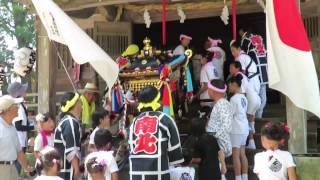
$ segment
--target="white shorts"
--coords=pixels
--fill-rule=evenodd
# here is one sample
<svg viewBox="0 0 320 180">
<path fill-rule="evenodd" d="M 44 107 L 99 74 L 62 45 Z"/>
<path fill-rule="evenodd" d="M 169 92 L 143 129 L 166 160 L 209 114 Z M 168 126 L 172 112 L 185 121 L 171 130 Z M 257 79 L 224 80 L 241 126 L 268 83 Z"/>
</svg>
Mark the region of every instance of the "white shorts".
<svg viewBox="0 0 320 180">
<path fill-rule="evenodd" d="M 260 107 L 261 105 L 261 101 L 260 97 L 256 94 L 251 94 L 249 95 L 247 94 L 248 105 L 247 114 L 254 115 L 255 115 L 255 114 Z"/>
<path fill-rule="evenodd" d="M 249 134 L 230 134 L 231 141 L 233 149 L 234 148 L 240 148 L 241 146 L 245 146 L 246 144 L 247 139 L 248 135 Z"/>
</svg>

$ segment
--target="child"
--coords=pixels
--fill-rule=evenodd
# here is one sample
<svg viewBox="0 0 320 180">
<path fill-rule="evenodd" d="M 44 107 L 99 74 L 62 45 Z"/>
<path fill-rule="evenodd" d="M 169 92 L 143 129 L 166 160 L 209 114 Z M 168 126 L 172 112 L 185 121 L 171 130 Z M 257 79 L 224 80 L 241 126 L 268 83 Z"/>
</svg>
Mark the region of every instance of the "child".
<svg viewBox="0 0 320 180">
<path fill-rule="evenodd" d="M 64 180 L 58 176 L 61 166 L 61 158 L 58 152 L 54 148 L 47 146 L 41 152 L 41 165 L 45 173 L 45 175 L 38 176 L 35 180 Z"/>
<path fill-rule="evenodd" d="M 256 111 L 258 110 L 261 104 L 261 100 L 258 93 L 254 90 L 253 86 L 249 82 L 248 78 L 241 72 L 242 67 L 240 62 L 236 61 L 230 64 L 230 73 L 232 77 L 236 77 L 238 76 L 242 77 L 240 93 L 246 94 L 245 95 L 248 101 L 247 116 L 248 116 L 250 132 L 249 135 L 249 143 L 248 148 L 251 149 L 256 149 L 255 143 L 254 140 L 254 136 L 253 136 L 255 132 L 254 124 L 255 116 Z"/>
<path fill-rule="evenodd" d="M 110 151 L 112 147 L 111 143 L 112 141 L 112 137 L 111 132 L 105 129 L 99 129 L 95 134 L 94 141 L 97 151 L 98 152 L 93 152 L 89 154 L 86 158 L 85 163 L 86 167 L 86 171 L 89 172 L 88 178 L 88 180 L 93 180 L 93 178 L 97 176 L 102 173 L 103 173 L 106 180 L 117 180 L 119 179 L 118 174 L 118 167 L 116 163 L 115 159 L 113 156 L 113 151 Z M 100 165 L 104 167 L 102 169 L 101 171 L 101 167 L 93 168 L 92 170 L 92 166 L 87 166 L 88 163 L 94 161 L 98 163 L 99 165 L 102 156 L 105 163 L 106 164 Z M 90 171 L 95 173 L 93 173 L 94 177 L 90 175 L 93 174 Z M 93 160 L 91 159 L 96 158 L 98 159 Z"/>
<path fill-rule="evenodd" d="M 89 159 L 85 165 L 86 165 L 88 173 L 89 173 L 92 179 L 93 180 L 106 180 L 105 173 L 105 172 L 107 168 L 107 162 L 103 157 L 97 158 L 99 157 L 93 157 Z"/>
<path fill-rule="evenodd" d="M 231 44 L 231 50 L 233 57 L 234 55 L 235 61 L 236 61 L 240 62 L 242 67 L 242 71 L 248 78 L 249 79 L 249 83 L 253 86 L 255 91 L 259 94 L 260 90 L 260 84 L 259 75 L 257 67 L 256 62 L 253 61 L 250 56 L 244 53 L 241 48 L 240 42 L 236 41 Z"/>
<path fill-rule="evenodd" d="M 46 147 L 47 146 L 53 147 L 54 145 L 54 136 L 55 122 L 48 112 L 44 114 L 38 114 L 36 117 L 37 122 L 40 123 L 40 131 L 38 135 L 36 137 L 34 143 L 34 154 L 37 159 L 41 158 L 40 157 L 40 151 Z"/>
<path fill-rule="evenodd" d="M 248 120 L 246 115 L 248 104 L 246 97 L 242 94 L 240 92 L 242 76 L 232 77 L 229 81 L 229 92 L 233 94 L 230 100 L 230 103 L 232 107 L 233 111 L 232 129 L 230 134 L 232 147 L 233 166 L 234 168 L 235 180 L 248 180 L 248 162 L 245 151 L 245 147 L 247 138 L 249 133 L 249 129 Z M 241 174 L 242 171 L 242 176 Z"/>
<path fill-rule="evenodd" d="M 54 147 L 54 133 L 55 123 L 53 119 L 50 115 L 49 113 L 41 114 L 41 113 L 36 116 L 36 121 L 40 124 L 40 128 L 39 132 L 34 141 L 34 153 L 33 151 L 34 156 L 36 159 L 35 167 L 39 176 L 41 173 L 41 163 L 40 158 L 41 156 L 40 151 L 44 149 L 46 146 L 53 147 Z"/>
<path fill-rule="evenodd" d="M 193 97 L 196 98 L 198 98 L 204 102 L 200 102 L 200 105 L 203 107 L 207 106 L 212 107 L 214 103 L 209 101 L 211 100 L 208 93 L 208 84 L 211 80 L 215 79 L 219 79 L 217 70 L 216 69 L 211 61 L 212 59 L 213 53 L 206 51 L 206 52 L 202 54 L 202 57 L 200 61 L 202 66 L 201 69 L 200 75 L 200 79 L 201 87 L 197 94 Z"/>
<path fill-rule="evenodd" d="M 93 131 L 90 136 L 89 145 L 89 152 L 93 152 L 96 151 L 94 140 L 95 134 L 99 129 L 108 129 L 110 126 L 110 115 L 108 111 L 106 110 L 104 110 L 100 112 L 97 111 L 92 114 L 92 122 L 93 122 L 92 126 L 94 130 Z"/>
<path fill-rule="evenodd" d="M 224 153 L 220 148 L 215 137 L 205 132 L 206 120 L 196 118 L 191 121 L 191 132 L 192 136 L 196 137 L 197 141 L 194 146 L 194 157 L 192 160 L 193 163 L 199 164 L 199 179 L 206 179 L 210 178 L 211 179 L 220 180 L 222 176 L 220 175 L 225 175 L 227 170 L 226 167 Z M 219 160 L 221 164 L 221 170 L 219 164 Z"/>
<path fill-rule="evenodd" d="M 254 171 L 258 176 L 260 180 L 270 180 L 268 179 L 277 180 L 295 180 L 297 179 L 295 171 L 295 164 L 292 156 L 290 152 L 284 151 L 278 149 L 280 145 L 284 143 L 288 139 L 289 135 L 289 129 L 286 124 L 282 123 L 273 123 L 269 122 L 262 128 L 261 133 L 261 139 L 262 145 L 266 150 L 266 151 L 256 154 L 254 160 Z"/>
<path fill-rule="evenodd" d="M 170 170 L 170 180 L 194 180 L 195 178 L 195 170 L 192 166 L 191 168 L 190 165 L 192 160 L 192 156 L 191 153 L 187 149 L 183 149 L 182 151 L 184 160 L 184 162 L 180 164 L 182 165 L 171 169 Z"/>
</svg>

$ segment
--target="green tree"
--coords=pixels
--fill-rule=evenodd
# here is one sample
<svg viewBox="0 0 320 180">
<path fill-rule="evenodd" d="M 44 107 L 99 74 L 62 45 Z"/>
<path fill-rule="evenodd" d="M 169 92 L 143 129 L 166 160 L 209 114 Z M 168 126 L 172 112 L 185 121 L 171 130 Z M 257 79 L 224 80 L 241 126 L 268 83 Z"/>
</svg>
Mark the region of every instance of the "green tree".
<svg viewBox="0 0 320 180">
<path fill-rule="evenodd" d="M 17 48 L 26 47 L 33 47 L 35 43 L 34 17 L 30 14 L 28 12 L 28 8 L 24 5 L 20 3 L 15 0 L 0 0 L 0 36 L 5 36 L 10 37 L 17 40 Z"/>
<path fill-rule="evenodd" d="M 13 55 L 13 49 L 8 49 L 9 45 L 7 40 L 11 38 L 16 41 L 15 49 L 18 49 L 24 47 L 31 47 L 31 48 L 35 47 L 35 37 L 34 16 L 27 11 L 29 10 L 27 6 L 18 2 L 17 0 L 0 0 L 0 64 L 5 65 L 10 73 L 12 68 L 12 63 L 14 58 Z M 34 71 L 31 76 L 26 77 L 24 81 L 31 82 L 35 77 Z M 3 88 L 4 90 L 6 87 L 6 82 Z"/>
</svg>

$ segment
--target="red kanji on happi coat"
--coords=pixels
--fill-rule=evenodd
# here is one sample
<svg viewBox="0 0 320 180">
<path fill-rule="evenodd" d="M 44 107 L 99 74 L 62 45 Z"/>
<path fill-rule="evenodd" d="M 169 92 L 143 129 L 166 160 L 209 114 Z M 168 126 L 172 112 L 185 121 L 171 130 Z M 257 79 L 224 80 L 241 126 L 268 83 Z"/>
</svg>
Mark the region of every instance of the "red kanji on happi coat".
<svg viewBox="0 0 320 180">
<path fill-rule="evenodd" d="M 254 46 L 255 46 L 257 54 L 260 55 L 265 55 L 266 53 L 266 52 L 263 42 L 262 37 L 258 35 L 252 35 L 250 38 L 251 41 Z"/>
<path fill-rule="evenodd" d="M 134 128 L 134 133 L 137 137 L 136 141 L 135 142 L 135 147 L 133 151 L 136 154 L 140 152 L 144 152 L 148 154 L 152 154 L 156 152 L 157 150 L 157 146 L 156 144 L 158 140 L 154 134 L 157 133 L 158 127 L 158 118 L 154 116 L 144 116 L 136 121 Z"/>
</svg>

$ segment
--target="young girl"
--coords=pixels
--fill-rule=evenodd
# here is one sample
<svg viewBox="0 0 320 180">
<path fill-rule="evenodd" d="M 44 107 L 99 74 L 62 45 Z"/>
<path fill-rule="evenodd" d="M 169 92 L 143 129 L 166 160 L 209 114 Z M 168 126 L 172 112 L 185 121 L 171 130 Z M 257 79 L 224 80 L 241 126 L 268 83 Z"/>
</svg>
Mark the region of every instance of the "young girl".
<svg viewBox="0 0 320 180">
<path fill-rule="evenodd" d="M 289 135 L 289 129 L 286 124 L 282 123 L 273 123 L 269 122 L 262 128 L 261 133 L 261 140 L 262 144 L 266 151 L 256 154 L 254 160 L 254 173 L 256 173 L 261 180 L 270 180 L 268 179 L 277 180 L 295 180 L 297 179 L 295 171 L 295 164 L 292 156 L 290 152 L 279 150 L 279 145 L 283 144 L 288 139 Z"/>
<path fill-rule="evenodd" d="M 45 147 L 41 152 L 41 165 L 45 173 L 45 175 L 38 176 L 35 180 L 64 180 L 58 176 L 61 166 L 61 158 L 59 154 L 54 148 L 50 147 Z"/>
<path fill-rule="evenodd" d="M 246 97 L 242 94 L 240 92 L 242 76 L 238 75 L 240 76 L 232 77 L 229 81 L 229 90 L 233 95 L 230 100 L 231 105 L 233 110 L 233 115 L 231 135 L 230 134 L 232 146 L 233 167 L 234 167 L 235 180 L 248 180 L 248 162 L 245 151 L 245 147 L 247 138 L 249 133 L 249 129 L 248 120 L 246 115 L 248 104 Z M 241 174 L 242 171 L 242 176 Z"/>
<path fill-rule="evenodd" d="M 241 71 L 242 67 L 240 62 L 236 61 L 235 61 L 230 64 L 230 73 L 232 77 L 236 77 L 238 76 L 242 77 L 240 93 L 246 94 L 245 95 L 248 101 L 247 116 L 248 116 L 250 132 L 249 135 L 249 143 L 248 148 L 251 149 L 256 149 L 255 143 L 254 140 L 254 136 L 253 136 L 255 131 L 254 124 L 255 116 L 254 116 L 256 112 L 259 108 L 261 104 L 261 100 L 258 94 L 254 89 L 252 85 L 252 84 L 249 83 L 248 79 Z"/>
<path fill-rule="evenodd" d="M 92 180 L 106 180 L 105 173 L 107 167 L 107 163 L 105 159 L 102 158 L 104 157 L 94 157 L 87 160 L 86 164 L 87 170 L 90 175 L 92 178 Z"/>
<path fill-rule="evenodd" d="M 39 176 L 41 173 L 41 160 L 40 162 L 41 156 L 40 151 L 44 149 L 44 148 L 48 146 L 50 147 L 54 147 L 54 134 L 55 122 L 49 113 L 41 114 L 41 113 L 36 116 L 36 120 L 40 125 L 40 130 L 34 141 L 34 153 L 33 153 L 36 159 L 36 162 L 35 167 Z"/>
<path fill-rule="evenodd" d="M 210 178 L 211 179 L 220 180 L 222 176 L 220 175 L 225 175 L 227 170 L 226 167 L 224 153 L 220 148 L 215 137 L 208 134 L 205 131 L 206 122 L 204 118 L 202 119 L 196 119 L 191 120 L 191 132 L 192 136 L 196 138 L 196 142 L 194 146 L 194 152 L 192 162 L 193 163 L 199 164 L 199 179 L 206 179 Z M 222 165 L 220 169 L 219 162 Z"/>
<path fill-rule="evenodd" d="M 112 147 L 112 135 L 110 131 L 106 129 L 99 129 L 96 133 L 94 140 L 96 148 L 97 151 L 89 154 L 88 155 L 85 160 L 85 166 L 86 172 L 89 172 L 88 179 L 89 180 L 99 179 L 100 180 L 99 177 L 105 177 L 101 179 L 110 180 L 119 180 L 118 171 L 118 167 L 114 157 L 113 156 L 113 151 L 111 151 Z M 97 167 L 90 166 L 90 163 L 97 164 Z M 91 159 L 96 158 L 96 161 Z M 100 163 L 104 163 L 105 164 L 100 164 Z"/>
<path fill-rule="evenodd" d="M 206 51 L 206 52 L 202 54 L 202 57 L 200 61 L 202 66 L 200 74 L 200 79 L 201 87 L 197 94 L 196 93 L 195 98 L 199 98 L 201 100 L 210 100 L 210 98 L 208 92 L 208 82 L 209 84 L 211 80 L 215 79 L 219 79 L 217 70 L 216 69 L 213 65 L 213 63 L 211 62 L 213 55 L 211 52 Z M 213 106 L 213 102 L 201 102 L 200 105 L 203 106 L 207 106 L 211 107 Z"/>
<path fill-rule="evenodd" d="M 94 129 L 90 136 L 89 145 L 89 152 L 93 152 L 96 151 L 94 140 L 95 135 L 98 130 L 101 129 L 108 129 L 110 126 L 110 116 L 108 111 L 106 110 L 104 110 L 100 112 L 97 111 L 92 114 L 93 128 Z"/>
<path fill-rule="evenodd" d="M 37 159 L 40 159 L 40 151 L 46 147 L 47 146 L 53 147 L 54 145 L 54 136 L 55 122 L 53 118 L 51 117 L 49 113 L 44 113 L 46 114 L 39 114 L 36 116 L 36 120 L 39 124 L 40 122 L 40 131 L 38 135 L 36 137 L 34 143 L 34 154 Z"/>
</svg>

